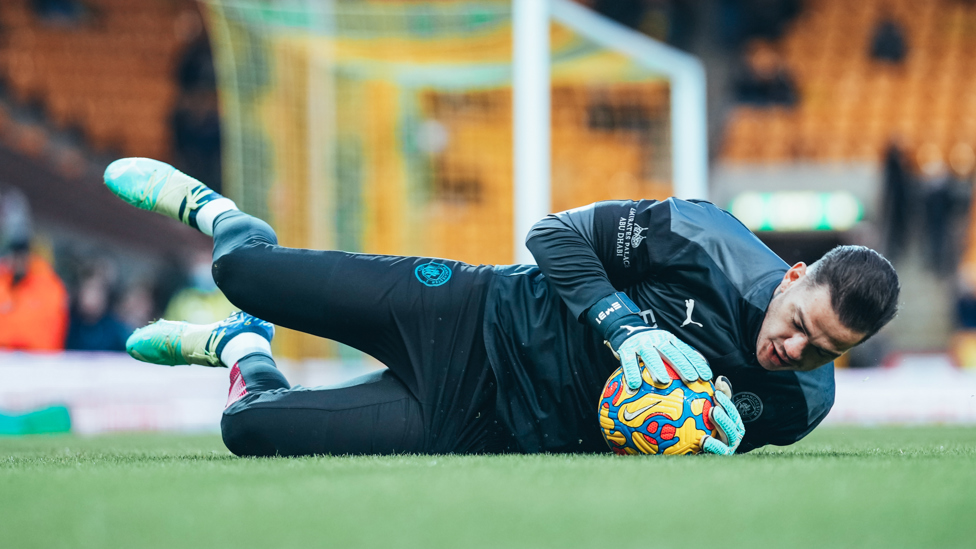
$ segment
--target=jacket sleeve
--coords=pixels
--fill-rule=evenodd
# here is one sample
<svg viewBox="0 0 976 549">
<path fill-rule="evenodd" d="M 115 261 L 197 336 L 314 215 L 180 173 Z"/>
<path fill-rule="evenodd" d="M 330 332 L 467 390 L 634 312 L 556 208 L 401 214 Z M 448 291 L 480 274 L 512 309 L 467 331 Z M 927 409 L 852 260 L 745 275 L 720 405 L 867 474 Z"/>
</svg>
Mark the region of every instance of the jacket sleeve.
<svg viewBox="0 0 976 549">
<path fill-rule="evenodd" d="M 529 233 L 526 243 L 542 271 L 575 316 L 580 320 L 587 309 L 614 292 L 622 290 L 648 277 L 653 277 L 681 242 L 670 232 L 670 201 L 608 201 L 550 215 L 536 224 Z"/>
</svg>

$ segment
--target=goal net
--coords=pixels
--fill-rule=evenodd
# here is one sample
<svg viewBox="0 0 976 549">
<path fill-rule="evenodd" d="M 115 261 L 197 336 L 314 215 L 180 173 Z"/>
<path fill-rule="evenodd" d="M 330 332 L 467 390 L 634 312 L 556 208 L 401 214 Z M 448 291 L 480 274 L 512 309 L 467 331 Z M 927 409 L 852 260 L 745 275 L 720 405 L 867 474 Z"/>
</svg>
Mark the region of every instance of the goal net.
<svg viewBox="0 0 976 549">
<path fill-rule="evenodd" d="M 272 223 L 284 245 L 377 253 L 445 257 L 475 263 L 505 264 L 513 262 L 512 7 L 510 1 L 205 0 L 203 4 L 214 49 L 222 109 L 224 189 L 243 209 Z M 551 21 L 551 212 L 607 199 L 667 197 L 674 194 L 673 98 L 677 92 L 670 75 L 630 47 L 615 47 L 612 33 L 594 37 L 558 20 Z M 288 345 L 287 355 L 319 355 L 323 349 Z M 620 30 L 624 39 L 634 40 L 632 31 Z M 704 148 L 692 156 L 704 159 Z"/>
</svg>

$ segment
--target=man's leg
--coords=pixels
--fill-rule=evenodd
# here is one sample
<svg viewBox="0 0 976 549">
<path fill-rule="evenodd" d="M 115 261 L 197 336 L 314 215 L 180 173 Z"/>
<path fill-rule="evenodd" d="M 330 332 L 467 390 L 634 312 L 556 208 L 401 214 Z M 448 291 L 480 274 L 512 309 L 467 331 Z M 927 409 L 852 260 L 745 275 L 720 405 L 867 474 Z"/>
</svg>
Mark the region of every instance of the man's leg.
<svg viewBox="0 0 976 549">
<path fill-rule="evenodd" d="M 482 335 L 484 301 L 492 270 L 444 260 L 291 249 L 278 246 L 274 233 L 266 223 L 237 211 L 233 203 L 167 165 L 147 159 L 124 159 L 111 164 L 106 171 L 106 184 L 116 194 L 135 206 L 171 216 L 215 237 L 215 279 L 229 299 L 241 309 L 281 325 L 346 343 L 379 359 L 390 368 L 420 406 L 429 432 L 425 451 L 477 451 L 483 447 L 485 427 L 493 401 L 494 387 Z"/>
<path fill-rule="evenodd" d="M 202 325 L 162 320 L 135 331 L 126 344 L 132 357 L 148 362 L 169 365 L 194 364 L 209 366 L 231 366 L 228 401 L 221 424 L 225 444 L 235 454 L 244 456 L 395 453 L 424 451 L 426 447 L 426 425 L 420 403 L 407 387 L 390 370 L 351 382 L 341 387 L 316 389 L 292 388 L 273 360 L 270 345 L 274 330 L 271 324 L 241 311 L 218 323 Z"/>
<path fill-rule="evenodd" d="M 485 450 L 487 428 L 493 419 L 494 381 L 483 340 L 484 300 L 490 280 L 490 269 L 447 260 L 292 249 L 278 246 L 273 231 L 264 222 L 235 210 L 221 214 L 214 223 L 214 277 L 222 291 L 238 307 L 276 324 L 338 341 L 373 355 L 397 375 L 393 378 L 378 380 L 372 390 L 384 395 L 401 395 L 404 386 L 414 398 L 409 406 L 419 405 L 427 431 L 425 452 L 476 452 Z M 330 398 L 337 402 L 346 397 L 315 390 L 296 398 Z M 373 414 L 387 419 L 371 428 L 381 431 L 396 424 L 383 414 Z M 365 394 L 356 392 L 357 397 L 369 400 Z M 355 399 L 347 405 L 358 407 Z"/>
<path fill-rule="evenodd" d="M 228 449 L 238 456 L 275 456 L 414 453 L 424 451 L 426 433 L 420 405 L 407 388 L 388 370 L 368 375 L 340 387 L 309 389 L 299 387 L 291 388 L 268 354 L 251 354 L 239 361 L 231 370 L 231 384 L 227 405 L 220 423 L 223 439 Z"/>
<path fill-rule="evenodd" d="M 428 259 L 287 248 L 278 245 L 274 231 L 266 222 L 239 211 L 234 204 L 202 183 L 161 162 L 143 158 L 127 158 L 115 161 L 106 168 L 105 183 L 115 195 L 135 206 L 171 217 L 214 237 L 214 279 L 227 298 L 241 310 L 277 325 L 345 343 L 374 357 L 392 369 L 417 397 L 423 398 L 422 366 L 431 359 L 444 360 L 425 346 L 417 350 L 433 327 L 431 313 L 452 315 L 451 309 L 472 306 L 471 289 L 458 279 L 474 280 L 476 285 L 486 288 L 484 269 L 460 263 Z M 451 346 L 451 341 L 430 341 L 431 345 Z M 438 272 L 447 279 L 437 279 Z M 433 306 L 438 311 L 424 310 Z"/>
</svg>

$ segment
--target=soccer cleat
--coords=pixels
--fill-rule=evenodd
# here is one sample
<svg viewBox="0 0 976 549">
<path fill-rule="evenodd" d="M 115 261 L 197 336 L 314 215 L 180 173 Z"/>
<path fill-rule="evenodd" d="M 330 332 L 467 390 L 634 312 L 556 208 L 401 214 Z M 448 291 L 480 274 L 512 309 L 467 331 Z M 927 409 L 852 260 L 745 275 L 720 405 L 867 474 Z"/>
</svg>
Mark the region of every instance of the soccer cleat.
<svg viewBox="0 0 976 549">
<path fill-rule="evenodd" d="M 148 158 L 124 158 L 112 162 L 106 169 L 104 176 L 105 184 L 113 193 L 128 203 L 141 209 L 157 212 L 182 222 L 199 230 L 196 219 L 198 210 L 205 204 L 223 197 L 199 181 L 177 170 L 168 164 Z"/>
<path fill-rule="evenodd" d="M 274 325 L 243 312 L 239 312 L 224 320 L 213 324 L 200 325 L 183 322 L 161 320 L 135 331 L 126 341 L 126 350 L 132 357 L 144 362 L 171 366 L 192 364 L 216 367 L 228 367 L 221 360 L 221 355 L 228 343 L 234 338 L 243 334 L 254 334 L 270 343 L 274 335 Z"/>
</svg>

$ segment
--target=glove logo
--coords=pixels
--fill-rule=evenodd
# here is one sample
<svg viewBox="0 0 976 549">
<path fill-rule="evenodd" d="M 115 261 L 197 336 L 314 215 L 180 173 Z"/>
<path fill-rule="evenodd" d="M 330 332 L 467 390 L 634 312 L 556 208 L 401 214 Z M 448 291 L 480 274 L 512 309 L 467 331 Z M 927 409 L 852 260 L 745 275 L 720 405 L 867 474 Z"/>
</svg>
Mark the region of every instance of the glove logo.
<svg viewBox="0 0 976 549">
<path fill-rule="evenodd" d="M 452 273 L 451 269 L 446 265 L 431 262 L 418 266 L 415 270 L 415 276 L 420 282 L 429 287 L 435 287 L 440 286 L 448 282 L 451 277 Z"/>
<path fill-rule="evenodd" d="M 751 392 L 740 392 L 733 395 L 732 400 L 744 423 L 752 422 L 760 417 L 763 411 L 763 404 L 760 398 L 755 394 Z"/>
</svg>

